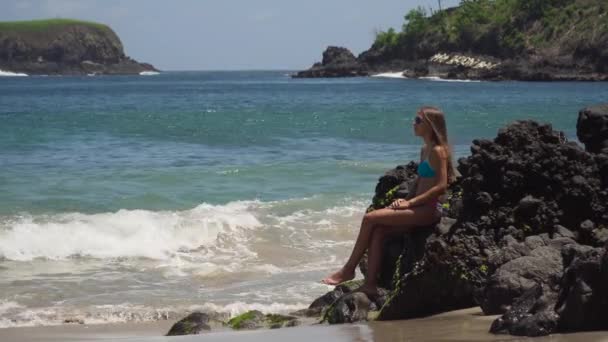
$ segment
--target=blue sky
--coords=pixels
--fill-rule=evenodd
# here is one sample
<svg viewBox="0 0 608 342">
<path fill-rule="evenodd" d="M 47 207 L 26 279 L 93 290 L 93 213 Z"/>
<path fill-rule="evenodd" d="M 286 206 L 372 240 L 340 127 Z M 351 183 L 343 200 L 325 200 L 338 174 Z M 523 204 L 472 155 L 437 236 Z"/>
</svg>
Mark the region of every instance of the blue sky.
<svg viewBox="0 0 608 342">
<path fill-rule="evenodd" d="M 304 69 L 320 60 L 322 51 L 329 45 L 345 46 L 358 55 L 372 44 L 375 30 L 384 30 L 390 27 L 400 28 L 405 14 L 409 9 L 419 6 L 438 8 L 437 0 L 308 0 L 304 1 L 282 0 L 42 0 L 1 0 L 0 5 L 0 21 L 61 17 L 97 21 L 110 25 L 120 37 L 128 55 L 140 61 L 148 62 L 164 70 Z M 460 0 L 441 0 L 444 7 L 457 5 Z"/>
</svg>

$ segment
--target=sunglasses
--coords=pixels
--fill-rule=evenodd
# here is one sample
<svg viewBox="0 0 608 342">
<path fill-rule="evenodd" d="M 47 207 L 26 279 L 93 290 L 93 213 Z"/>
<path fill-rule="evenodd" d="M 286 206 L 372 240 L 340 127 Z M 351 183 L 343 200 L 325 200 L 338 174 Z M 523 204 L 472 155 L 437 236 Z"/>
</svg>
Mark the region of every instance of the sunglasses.
<svg viewBox="0 0 608 342">
<path fill-rule="evenodd" d="M 423 121 L 423 120 L 420 116 L 416 116 L 414 120 L 414 124 L 417 125 L 422 123 Z"/>
</svg>

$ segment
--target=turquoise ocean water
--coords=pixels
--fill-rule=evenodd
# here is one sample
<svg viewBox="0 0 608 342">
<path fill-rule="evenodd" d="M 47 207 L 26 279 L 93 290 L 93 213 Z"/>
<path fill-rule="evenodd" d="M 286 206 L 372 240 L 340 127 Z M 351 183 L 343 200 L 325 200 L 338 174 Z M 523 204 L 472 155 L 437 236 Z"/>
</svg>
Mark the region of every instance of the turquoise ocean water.
<svg viewBox="0 0 608 342">
<path fill-rule="evenodd" d="M 62 323 L 65 318 L 80 318 L 89 322 L 142 321 L 174 317 L 197 307 L 234 313 L 253 308 L 284 313 L 301 308 L 328 289 L 316 281 L 346 258 L 379 176 L 386 170 L 416 158 L 420 143 L 412 132 L 411 122 L 417 107 L 426 104 L 437 105 L 446 111 L 450 138 L 457 156 L 465 156 L 473 138 L 493 138 L 500 127 L 513 120 L 529 118 L 550 123 L 573 140 L 578 109 L 608 100 L 608 83 L 454 82 L 373 78 L 292 80 L 285 71 L 253 72 L 168 72 L 153 76 L 74 77 L 0 77 L 0 327 Z"/>
</svg>

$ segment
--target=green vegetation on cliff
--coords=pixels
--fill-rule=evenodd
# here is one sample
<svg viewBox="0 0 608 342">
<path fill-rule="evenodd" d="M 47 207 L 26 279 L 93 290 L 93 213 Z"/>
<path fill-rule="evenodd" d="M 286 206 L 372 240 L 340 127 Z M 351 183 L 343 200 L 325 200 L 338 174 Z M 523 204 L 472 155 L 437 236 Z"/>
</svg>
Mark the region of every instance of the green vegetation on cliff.
<svg viewBox="0 0 608 342">
<path fill-rule="evenodd" d="M 462 0 L 458 7 L 430 13 L 420 7 L 412 10 L 405 15 L 405 22 L 400 32 L 392 28 L 378 33 L 372 49 L 383 51 L 384 55 L 410 59 L 426 58 L 439 51 L 467 52 L 485 54 L 502 58 L 516 57 L 524 53 L 542 52 L 543 49 L 556 49 L 560 52 L 571 54 L 587 47 L 595 48 L 602 45 L 608 35 L 608 2 L 604 0 Z"/>
<path fill-rule="evenodd" d="M 45 31 L 69 25 L 82 25 L 104 30 L 110 30 L 110 28 L 106 25 L 94 22 L 84 21 L 72 19 L 64 19 L 59 18 L 55 19 L 33 20 L 26 21 L 22 21 L 0 22 L 0 32 L 17 31 L 17 32 L 30 31 Z"/>
</svg>

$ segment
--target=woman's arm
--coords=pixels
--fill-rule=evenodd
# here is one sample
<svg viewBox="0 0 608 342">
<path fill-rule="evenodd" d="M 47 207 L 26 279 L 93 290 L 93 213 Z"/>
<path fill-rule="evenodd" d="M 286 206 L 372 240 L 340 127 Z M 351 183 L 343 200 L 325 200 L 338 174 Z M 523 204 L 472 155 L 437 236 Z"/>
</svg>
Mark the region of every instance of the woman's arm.
<svg viewBox="0 0 608 342">
<path fill-rule="evenodd" d="M 395 200 L 390 204 L 386 207 L 398 210 L 401 209 L 405 209 L 410 206 L 407 204 L 410 200 L 416 196 L 419 180 L 419 176 L 416 176 L 414 181 L 408 190 L 408 194 L 404 200 L 400 198 Z M 422 146 L 420 153 L 420 158 L 419 162 L 420 164 L 423 160 L 424 151 L 426 146 Z"/>
<path fill-rule="evenodd" d="M 429 161 L 433 169 L 436 170 L 436 179 L 437 181 L 435 185 L 423 193 L 409 200 L 409 206 L 416 206 L 427 202 L 432 199 L 438 198 L 446 192 L 448 185 L 447 178 L 447 161 L 448 163 L 447 152 L 442 146 L 435 146 L 430 152 L 429 157 Z"/>
</svg>

